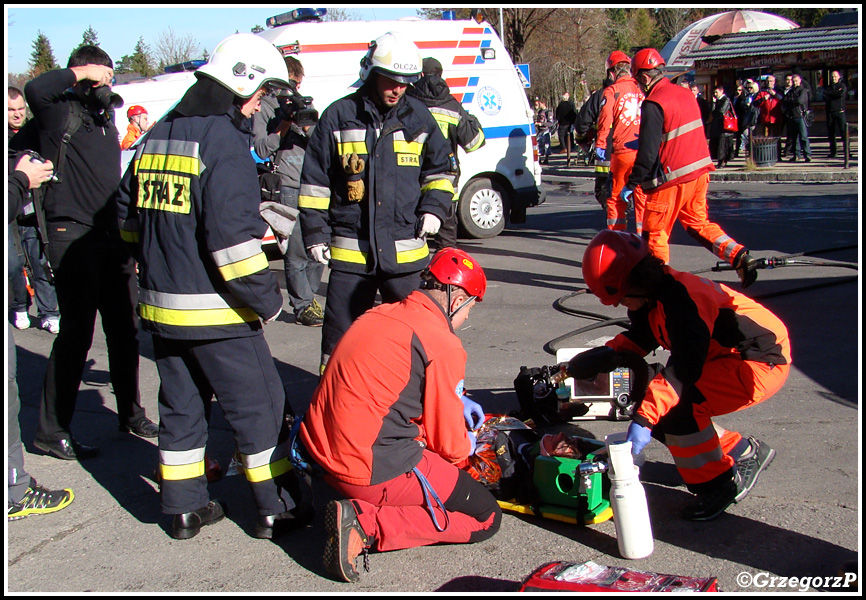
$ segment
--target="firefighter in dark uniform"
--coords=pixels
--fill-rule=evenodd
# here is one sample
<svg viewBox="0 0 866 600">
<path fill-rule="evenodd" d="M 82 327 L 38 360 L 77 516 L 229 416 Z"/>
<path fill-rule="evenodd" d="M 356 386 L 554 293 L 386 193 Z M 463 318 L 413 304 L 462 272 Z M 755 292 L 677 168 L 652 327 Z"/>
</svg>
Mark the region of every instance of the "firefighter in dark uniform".
<svg viewBox="0 0 866 600">
<path fill-rule="evenodd" d="M 139 262 L 139 309 L 143 328 L 152 333 L 156 362 L 161 381 L 159 396 L 160 424 L 159 441 L 162 512 L 173 515 L 172 536 L 181 540 L 195 536 L 202 526 L 217 522 L 225 516 L 223 505 L 208 496 L 205 472 L 205 448 L 207 440 L 206 405 L 215 395 L 235 433 L 235 441 L 259 511 L 254 536 L 264 538 L 309 521 L 312 514 L 308 483 L 290 466 L 284 390 L 261 326 L 278 318 L 284 301 L 260 244 L 267 227 L 259 214 L 260 192 L 255 164 L 250 153 L 250 118 L 260 107 L 260 99 L 270 88 L 288 85 L 288 73 L 282 56 L 270 43 L 253 34 L 236 34 L 220 42 L 208 63 L 196 73 L 197 80 L 174 109 L 154 125 L 136 153 L 120 185 L 118 205 L 124 239 L 136 243 Z"/>
<path fill-rule="evenodd" d="M 457 242 L 457 230 L 458 226 L 457 207 L 459 196 L 456 192 L 459 175 L 458 144 L 467 154 L 476 151 L 485 144 L 484 132 L 477 118 L 467 112 L 452 94 L 448 85 L 442 76 L 443 70 L 441 63 L 433 57 L 427 57 L 422 64 L 422 78 L 407 90 L 407 94 L 420 100 L 426 105 L 437 122 L 445 138 L 449 141 L 454 159 L 455 177 L 454 183 L 455 191 L 452 204 L 452 213 L 441 226 L 437 236 L 438 248 L 455 247 Z"/>
<path fill-rule="evenodd" d="M 450 213 L 454 189 L 451 149 L 425 104 L 405 94 L 407 86 L 421 78 L 421 57 L 414 43 L 398 34 L 388 33 L 373 41 L 360 66 L 361 89 L 335 102 L 324 111 L 308 145 L 301 180 L 299 205 L 304 241 L 312 257 L 331 266 L 322 336 L 322 370 L 340 337 L 359 316 L 374 305 L 378 290 L 384 302 L 399 302 L 419 286 L 418 274 L 430 263 L 427 236 L 434 235 Z"/>
</svg>

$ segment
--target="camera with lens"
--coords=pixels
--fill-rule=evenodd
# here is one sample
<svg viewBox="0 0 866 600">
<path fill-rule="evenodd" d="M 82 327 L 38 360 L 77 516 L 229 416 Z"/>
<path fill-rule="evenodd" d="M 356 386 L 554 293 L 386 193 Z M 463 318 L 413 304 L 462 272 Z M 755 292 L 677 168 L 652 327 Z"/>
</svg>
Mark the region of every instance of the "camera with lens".
<svg viewBox="0 0 866 600">
<path fill-rule="evenodd" d="M 295 82 L 290 80 L 290 87 L 287 93 L 281 94 L 277 96 L 279 107 L 278 116 L 285 120 L 293 121 L 300 127 L 305 127 L 315 125 L 318 120 L 318 111 L 312 108 L 313 98 L 309 96 L 304 96 L 299 93 Z"/>
</svg>

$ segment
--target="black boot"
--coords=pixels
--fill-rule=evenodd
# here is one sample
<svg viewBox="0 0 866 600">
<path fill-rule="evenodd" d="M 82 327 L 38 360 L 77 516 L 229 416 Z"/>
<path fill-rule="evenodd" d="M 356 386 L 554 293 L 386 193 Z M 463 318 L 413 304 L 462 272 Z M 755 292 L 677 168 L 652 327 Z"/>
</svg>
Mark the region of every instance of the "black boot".
<svg viewBox="0 0 866 600">
<path fill-rule="evenodd" d="M 212 500 L 204 507 L 191 512 L 175 515 L 173 520 L 172 531 L 172 537 L 176 539 L 189 539 L 197 535 L 202 527 L 215 523 L 221 520 L 226 516 L 226 512 L 220 502 L 216 500 Z"/>
</svg>

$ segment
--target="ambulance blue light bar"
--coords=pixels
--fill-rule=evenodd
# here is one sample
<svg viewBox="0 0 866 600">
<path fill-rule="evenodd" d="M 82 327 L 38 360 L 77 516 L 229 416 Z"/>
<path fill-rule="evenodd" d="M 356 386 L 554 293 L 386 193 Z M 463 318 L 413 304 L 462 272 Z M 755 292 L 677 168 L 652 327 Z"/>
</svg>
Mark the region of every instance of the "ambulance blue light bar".
<svg viewBox="0 0 866 600">
<path fill-rule="evenodd" d="M 299 8 L 288 12 L 271 17 L 266 20 L 266 26 L 272 28 L 288 24 L 306 21 L 318 21 L 327 14 L 327 8 Z"/>
</svg>

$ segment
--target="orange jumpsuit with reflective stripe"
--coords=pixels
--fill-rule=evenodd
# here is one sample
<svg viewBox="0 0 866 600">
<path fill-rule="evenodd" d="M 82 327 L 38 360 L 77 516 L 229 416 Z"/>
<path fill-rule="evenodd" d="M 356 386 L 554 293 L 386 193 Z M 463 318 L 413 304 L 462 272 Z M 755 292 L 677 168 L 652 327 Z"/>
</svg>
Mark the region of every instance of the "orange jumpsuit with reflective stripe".
<svg viewBox="0 0 866 600">
<path fill-rule="evenodd" d="M 779 390 L 787 378 L 791 362 L 790 344 L 786 327 L 772 312 L 753 300 L 723 285 L 665 266 L 665 277 L 644 308 L 629 312 L 631 327 L 606 344 L 619 351 L 629 350 L 644 356 L 660 346 L 670 351 L 670 358 L 653 379 L 633 418 L 635 422 L 652 429 L 654 437 L 667 446 L 682 477 L 690 491 L 698 493 L 732 476 L 734 460 L 728 453 L 743 439 L 739 433 L 722 429 L 713 423 L 712 417 L 737 411 L 762 402 Z"/>
</svg>

